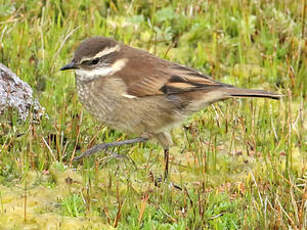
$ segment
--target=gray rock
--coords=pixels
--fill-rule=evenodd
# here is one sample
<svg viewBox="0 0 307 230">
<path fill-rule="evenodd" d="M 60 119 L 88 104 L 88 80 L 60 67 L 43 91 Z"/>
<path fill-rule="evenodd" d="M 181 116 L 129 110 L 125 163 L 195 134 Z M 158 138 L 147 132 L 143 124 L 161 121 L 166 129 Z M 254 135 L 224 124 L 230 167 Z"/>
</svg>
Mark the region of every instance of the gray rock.
<svg viewBox="0 0 307 230">
<path fill-rule="evenodd" d="M 34 99 L 32 94 L 33 92 L 31 88 L 27 83 L 23 81 L 14 73 L 8 68 L 4 65 L 0 63 L 0 116 L 6 109 L 12 108 L 17 110 L 22 120 L 26 120 L 26 119 L 31 109 L 34 113 L 36 118 L 42 116 L 44 112 L 44 109 L 39 103 L 36 99 Z"/>
</svg>

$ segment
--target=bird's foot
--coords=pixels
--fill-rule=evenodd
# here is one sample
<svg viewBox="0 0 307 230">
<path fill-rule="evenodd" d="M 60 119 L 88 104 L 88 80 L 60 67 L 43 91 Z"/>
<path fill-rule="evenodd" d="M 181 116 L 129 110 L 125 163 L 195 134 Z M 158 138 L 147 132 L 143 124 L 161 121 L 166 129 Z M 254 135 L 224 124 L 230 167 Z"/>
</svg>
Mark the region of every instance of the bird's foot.
<svg viewBox="0 0 307 230">
<path fill-rule="evenodd" d="M 182 190 L 182 188 L 178 185 L 168 180 L 168 178 L 156 177 L 158 178 L 153 178 L 154 185 L 157 187 L 159 187 L 163 184 L 168 185 L 169 188 L 174 188 L 178 190 Z"/>
</svg>

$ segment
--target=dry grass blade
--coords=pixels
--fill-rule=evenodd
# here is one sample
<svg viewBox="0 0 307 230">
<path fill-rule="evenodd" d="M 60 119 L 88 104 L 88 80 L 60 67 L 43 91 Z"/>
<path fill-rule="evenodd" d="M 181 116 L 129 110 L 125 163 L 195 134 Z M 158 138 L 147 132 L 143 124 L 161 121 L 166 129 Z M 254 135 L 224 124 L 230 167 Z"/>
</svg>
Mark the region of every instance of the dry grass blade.
<svg viewBox="0 0 307 230">
<path fill-rule="evenodd" d="M 149 198 L 149 194 L 147 192 L 141 202 L 141 205 L 139 213 L 138 221 L 139 225 L 141 222 L 146 208 L 147 202 Z"/>
</svg>

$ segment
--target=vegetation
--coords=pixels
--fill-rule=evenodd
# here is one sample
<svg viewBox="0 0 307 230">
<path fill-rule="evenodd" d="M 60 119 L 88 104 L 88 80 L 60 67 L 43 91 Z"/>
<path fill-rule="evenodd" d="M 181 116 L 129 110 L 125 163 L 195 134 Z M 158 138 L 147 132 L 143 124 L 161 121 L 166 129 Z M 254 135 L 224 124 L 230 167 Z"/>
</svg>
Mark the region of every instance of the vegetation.
<svg viewBox="0 0 307 230">
<path fill-rule="evenodd" d="M 120 229 L 307 229 L 307 174 L 306 119 L 307 55 L 306 0 L 276 0 L 228 0 L 208 1 L 116 0 L 94 1 L 85 0 L 15 1 L 0 0 L 0 60 L 33 87 L 37 98 L 46 109 L 47 116 L 33 122 L 30 117 L 26 122 L 19 121 L 15 113 L 2 114 L 0 123 L 0 229 Z M 95 144 L 129 138 L 125 134 L 109 129 L 95 120 L 79 103 L 74 84 L 74 75 L 70 72 L 60 72 L 59 69 L 71 59 L 74 50 L 83 39 L 97 35 L 109 36 L 132 46 L 142 48 L 164 58 L 198 69 L 220 81 L 243 87 L 264 89 L 285 94 L 281 102 L 265 99 L 242 99 L 220 102 L 199 112 L 183 125 L 173 131 L 174 146 L 171 150 L 171 167 L 170 182 L 180 186 L 182 191 L 164 183 L 156 187 L 153 181 L 163 174 L 163 155 L 161 147 L 154 142 L 112 149 L 124 157 L 110 158 L 110 153 L 100 153 L 81 162 L 72 162 L 72 158 Z"/>
</svg>

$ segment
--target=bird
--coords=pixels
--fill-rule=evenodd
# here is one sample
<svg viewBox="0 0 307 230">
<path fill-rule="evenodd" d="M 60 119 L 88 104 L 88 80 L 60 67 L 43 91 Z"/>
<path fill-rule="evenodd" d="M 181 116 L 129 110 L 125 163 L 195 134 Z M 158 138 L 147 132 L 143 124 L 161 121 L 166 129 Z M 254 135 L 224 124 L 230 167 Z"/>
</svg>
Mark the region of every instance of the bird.
<svg viewBox="0 0 307 230">
<path fill-rule="evenodd" d="M 231 98 L 259 97 L 273 99 L 280 99 L 283 95 L 262 90 L 238 88 L 232 85 L 219 82 L 207 75 L 195 69 L 160 58 L 142 49 L 131 47 L 108 37 L 96 36 L 82 41 L 76 50 L 70 63 L 64 66 L 59 70 L 74 70 L 76 86 L 79 99 L 87 111 L 102 123 L 111 128 L 129 134 L 137 135 L 138 138 L 116 142 L 98 144 L 74 159 L 78 160 L 82 158 L 111 147 L 148 141 L 155 138 L 164 150 L 164 178 L 168 178 L 169 162 L 169 148 L 173 144 L 170 132 L 172 128 L 179 125 L 190 116 L 215 102 Z"/>
</svg>

